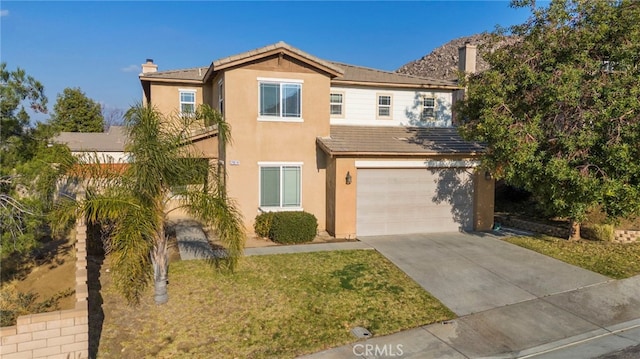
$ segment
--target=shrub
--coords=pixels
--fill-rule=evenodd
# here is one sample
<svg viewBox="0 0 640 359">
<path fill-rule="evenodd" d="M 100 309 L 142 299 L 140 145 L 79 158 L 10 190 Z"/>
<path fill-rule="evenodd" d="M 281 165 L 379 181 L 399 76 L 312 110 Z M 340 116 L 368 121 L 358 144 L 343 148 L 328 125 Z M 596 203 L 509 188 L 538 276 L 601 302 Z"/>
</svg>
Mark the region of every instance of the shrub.
<svg viewBox="0 0 640 359">
<path fill-rule="evenodd" d="M 286 244 L 310 242 L 314 239 L 317 233 L 317 219 L 313 214 L 297 211 L 299 212 L 278 212 L 274 213 L 269 234 L 269 238 L 276 243 Z"/>
<path fill-rule="evenodd" d="M 72 296 L 76 291 L 71 288 L 61 291 L 48 298 L 43 301 L 38 301 L 38 294 L 32 291 L 24 293 L 17 290 L 15 282 L 11 282 L 0 287 L 0 326 L 11 326 L 16 324 L 18 316 L 32 314 L 42 313 L 57 310 L 59 309 L 59 301 L 66 297 Z"/>
<path fill-rule="evenodd" d="M 614 226 L 610 224 L 592 224 L 582 228 L 581 231 L 581 236 L 585 238 L 593 240 L 606 241 L 613 241 L 615 237 L 614 230 Z"/>
<path fill-rule="evenodd" d="M 276 212 L 264 212 L 255 217 L 254 230 L 257 235 L 264 238 L 268 238 L 271 228 L 273 218 Z"/>
</svg>

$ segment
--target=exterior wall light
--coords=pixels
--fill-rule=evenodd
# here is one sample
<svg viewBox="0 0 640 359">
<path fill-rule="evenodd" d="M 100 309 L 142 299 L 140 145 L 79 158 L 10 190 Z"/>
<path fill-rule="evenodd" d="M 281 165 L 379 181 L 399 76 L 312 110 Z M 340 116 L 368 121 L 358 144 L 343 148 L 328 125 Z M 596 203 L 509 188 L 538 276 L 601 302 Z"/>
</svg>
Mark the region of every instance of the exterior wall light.
<svg viewBox="0 0 640 359">
<path fill-rule="evenodd" d="M 349 171 L 348 171 L 345 178 L 346 185 L 350 185 L 352 182 L 352 177 Z"/>
<path fill-rule="evenodd" d="M 489 171 L 485 171 L 485 180 L 490 181 L 488 180 L 492 180 L 492 176 L 490 172 Z"/>
</svg>

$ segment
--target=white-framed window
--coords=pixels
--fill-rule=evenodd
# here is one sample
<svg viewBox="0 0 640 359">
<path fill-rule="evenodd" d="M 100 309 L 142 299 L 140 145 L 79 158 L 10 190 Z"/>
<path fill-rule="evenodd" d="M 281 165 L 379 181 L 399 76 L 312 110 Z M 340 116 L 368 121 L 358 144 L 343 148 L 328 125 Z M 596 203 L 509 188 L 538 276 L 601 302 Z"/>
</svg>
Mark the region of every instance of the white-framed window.
<svg viewBox="0 0 640 359">
<path fill-rule="evenodd" d="M 224 115 L 224 84 L 222 80 L 221 79 L 218 83 L 218 108 L 220 112 L 220 113 Z"/>
<path fill-rule="evenodd" d="M 297 80 L 259 79 L 259 120 L 292 121 L 297 122 L 302 121 L 301 104 L 302 96 L 302 81 Z"/>
<path fill-rule="evenodd" d="M 344 115 L 344 94 L 342 93 L 337 92 L 333 92 L 331 93 L 330 94 L 330 115 L 336 117 L 340 117 Z"/>
<path fill-rule="evenodd" d="M 196 90 L 179 90 L 180 110 L 180 115 L 189 115 L 195 113 L 196 103 Z"/>
<path fill-rule="evenodd" d="M 301 177 L 302 163 L 259 163 L 259 183 L 260 187 L 259 204 L 260 208 L 264 210 L 301 210 Z"/>
<path fill-rule="evenodd" d="M 387 94 L 381 94 L 377 96 L 377 117 L 380 119 L 390 119 L 391 117 L 392 100 L 392 96 Z"/>
<path fill-rule="evenodd" d="M 434 120 L 435 118 L 435 98 L 431 97 L 423 97 L 422 102 L 422 109 L 421 118 L 423 121 L 426 120 Z"/>
</svg>

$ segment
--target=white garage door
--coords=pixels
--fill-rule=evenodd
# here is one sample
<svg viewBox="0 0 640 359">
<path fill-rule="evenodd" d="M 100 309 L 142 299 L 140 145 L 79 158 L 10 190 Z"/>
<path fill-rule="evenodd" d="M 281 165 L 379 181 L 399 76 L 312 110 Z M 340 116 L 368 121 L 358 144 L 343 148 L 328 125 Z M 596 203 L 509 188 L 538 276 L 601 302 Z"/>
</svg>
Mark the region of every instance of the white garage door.
<svg viewBox="0 0 640 359">
<path fill-rule="evenodd" d="M 473 229 L 473 194 L 472 169 L 466 168 L 424 169 L 412 169 L 358 169 L 357 184 L 357 236 L 401 234 L 429 232 L 447 232 Z"/>
</svg>

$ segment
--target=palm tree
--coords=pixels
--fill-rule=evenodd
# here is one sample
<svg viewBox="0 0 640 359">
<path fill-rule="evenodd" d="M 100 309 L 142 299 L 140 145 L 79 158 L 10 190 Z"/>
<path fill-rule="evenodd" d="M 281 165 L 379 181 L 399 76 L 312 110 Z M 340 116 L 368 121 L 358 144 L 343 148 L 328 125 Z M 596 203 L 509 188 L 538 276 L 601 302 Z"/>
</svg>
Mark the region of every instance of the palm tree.
<svg viewBox="0 0 640 359">
<path fill-rule="evenodd" d="M 125 168 L 101 164 L 90 166 L 74 166 L 70 176 L 83 181 L 86 193 L 84 197 L 73 202 L 68 201 L 59 206 L 60 220 L 64 222 L 74 215 L 84 215 L 89 222 L 110 224 L 110 234 L 106 249 L 110 256 L 114 284 L 129 302 L 136 304 L 152 277 L 155 285 L 155 301 L 159 304 L 167 302 L 168 236 L 166 229 L 169 201 L 176 201 L 180 204 L 173 209 L 185 209 L 196 219 L 212 227 L 226 248 L 227 255 L 222 262 L 229 269 L 234 270 L 244 247 L 245 235 L 241 217 L 233 202 L 226 196 L 224 169 L 200 156 L 190 144 L 189 136 L 204 131 L 216 131 L 223 148 L 229 139 L 229 128 L 218 112 L 205 105 L 200 107 L 193 116 L 166 118 L 156 109 L 151 106 L 136 105 L 125 114 L 125 124 L 128 135 L 128 143 L 124 149 L 131 157 L 131 163 Z"/>
</svg>

